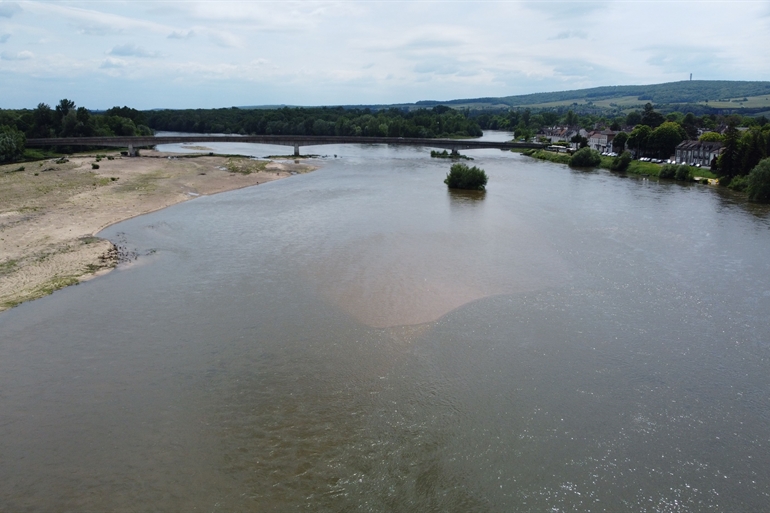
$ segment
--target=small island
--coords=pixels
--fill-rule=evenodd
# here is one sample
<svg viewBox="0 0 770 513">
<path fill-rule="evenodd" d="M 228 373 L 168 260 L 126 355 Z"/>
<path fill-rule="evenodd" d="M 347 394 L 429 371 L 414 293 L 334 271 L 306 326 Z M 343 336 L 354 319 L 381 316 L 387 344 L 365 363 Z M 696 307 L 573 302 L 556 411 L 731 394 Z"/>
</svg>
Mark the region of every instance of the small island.
<svg viewBox="0 0 770 513">
<path fill-rule="evenodd" d="M 489 177 L 486 175 L 485 171 L 475 166 L 469 168 L 466 164 L 460 163 L 456 163 L 451 166 L 450 171 L 443 182 L 451 189 L 456 189 L 484 191 Z"/>
</svg>

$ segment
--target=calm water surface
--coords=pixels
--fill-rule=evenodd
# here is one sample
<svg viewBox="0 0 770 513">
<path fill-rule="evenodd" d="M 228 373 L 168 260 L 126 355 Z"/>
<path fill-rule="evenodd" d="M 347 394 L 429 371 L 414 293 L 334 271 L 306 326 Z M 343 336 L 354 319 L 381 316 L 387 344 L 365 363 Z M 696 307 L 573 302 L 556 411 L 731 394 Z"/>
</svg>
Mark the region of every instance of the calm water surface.
<svg viewBox="0 0 770 513">
<path fill-rule="evenodd" d="M 0 511 L 747 511 L 764 511 L 770 502 L 770 224 L 767 210 L 747 205 L 712 189 L 586 172 L 493 150 L 468 151 L 491 177 L 487 194 L 452 194 L 442 184 L 450 163 L 429 158 L 427 149 L 374 146 L 309 147 L 302 152 L 329 155 L 312 174 L 196 200 L 110 227 L 102 235 L 137 251 L 139 258 L 108 275 L 0 314 Z M 256 146 L 237 151 L 258 156 L 288 151 Z"/>
</svg>

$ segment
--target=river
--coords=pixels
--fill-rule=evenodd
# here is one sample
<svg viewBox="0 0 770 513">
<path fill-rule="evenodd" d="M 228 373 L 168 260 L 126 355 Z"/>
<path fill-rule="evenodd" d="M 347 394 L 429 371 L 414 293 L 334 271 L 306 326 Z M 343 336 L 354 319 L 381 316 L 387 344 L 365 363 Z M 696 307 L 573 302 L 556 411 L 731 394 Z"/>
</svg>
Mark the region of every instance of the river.
<svg viewBox="0 0 770 513">
<path fill-rule="evenodd" d="M 301 149 L 319 155 L 317 172 L 191 201 L 108 228 L 101 234 L 140 255 L 107 275 L 0 314 L 0 511 L 609 511 L 762 511 L 770 502 L 770 212 L 710 187 L 617 176 L 605 171 L 580 171 L 498 150 L 466 151 L 490 177 L 486 194 L 451 193 L 442 182 L 450 165 L 422 148 L 349 145 Z M 287 153 L 287 149 L 250 145 L 223 148 L 206 142 L 213 150 L 260 155 Z"/>
</svg>

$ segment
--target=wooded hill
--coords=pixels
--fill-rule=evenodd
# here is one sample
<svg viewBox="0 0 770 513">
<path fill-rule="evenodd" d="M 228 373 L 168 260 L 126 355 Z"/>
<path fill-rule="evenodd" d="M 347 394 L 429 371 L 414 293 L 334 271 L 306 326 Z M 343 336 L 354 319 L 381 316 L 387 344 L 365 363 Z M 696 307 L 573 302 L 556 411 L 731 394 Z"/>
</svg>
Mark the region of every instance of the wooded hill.
<svg viewBox="0 0 770 513">
<path fill-rule="evenodd" d="M 698 115 L 739 113 L 746 115 L 770 114 L 770 81 L 715 81 L 693 80 L 651 85 L 607 86 L 584 89 L 500 97 L 489 97 L 443 101 L 433 100 L 419 101 L 413 104 L 367 106 L 373 109 L 392 108 L 428 108 L 438 105 L 474 110 L 507 110 L 511 108 L 522 108 L 556 110 L 569 109 L 582 113 L 616 113 L 639 109 L 649 102 L 662 112 L 676 111 L 691 112 Z"/>
</svg>

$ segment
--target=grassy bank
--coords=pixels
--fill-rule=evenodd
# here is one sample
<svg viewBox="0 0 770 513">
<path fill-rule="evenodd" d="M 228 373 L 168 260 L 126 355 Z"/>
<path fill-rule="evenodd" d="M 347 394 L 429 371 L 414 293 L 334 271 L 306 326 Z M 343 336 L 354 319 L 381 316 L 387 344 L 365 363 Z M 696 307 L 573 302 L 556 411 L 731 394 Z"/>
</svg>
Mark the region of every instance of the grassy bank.
<svg viewBox="0 0 770 513">
<path fill-rule="evenodd" d="M 662 166 L 656 163 L 633 160 L 630 163 L 626 173 L 630 174 L 653 177 L 658 177 Z M 556 163 L 569 165 L 570 155 L 562 153 L 557 153 L 544 150 L 526 150 L 521 154 L 531 157 Z M 696 176 L 704 178 L 716 178 L 716 175 L 709 170 L 702 168 L 690 167 L 690 179 Z M 615 158 L 602 156 L 600 166 L 598 167 L 609 170 L 614 159 Z"/>
<path fill-rule="evenodd" d="M 564 153 L 559 153 L 542 150 L 529 149 L 522 152 L 523 155 L 531 157 L 538 159 L 566 165 L 568 164 L 571 157 L 571 155 Z"/>
</svg>

